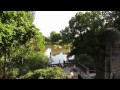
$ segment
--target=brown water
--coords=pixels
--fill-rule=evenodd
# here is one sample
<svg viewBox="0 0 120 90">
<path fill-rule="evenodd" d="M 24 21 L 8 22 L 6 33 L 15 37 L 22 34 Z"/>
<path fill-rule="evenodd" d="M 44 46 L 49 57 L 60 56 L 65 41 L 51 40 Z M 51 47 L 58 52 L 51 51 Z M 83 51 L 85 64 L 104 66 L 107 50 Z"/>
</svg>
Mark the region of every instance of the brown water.
<svg viewBox="0 0 120 90">
<path fill-rule="evenodd" d="M 61 47 L 59 48 L 54 48 L 53 45 L 46 45 L 46 50 L 45 54 L 50 60 L 52 65 L 53 64 L 57 64 L 59 61 L 60 60 L 62 64 L 63 60 L 67 61 L 67 55 L 70 51 L 70 49 L 66 49 Z M 74 57 L 74 56 L 70 58 L 71 59 L 75 58 Z M 51 54 L 51 60 L 50 57 L 50 52 Z"/>
</svg>

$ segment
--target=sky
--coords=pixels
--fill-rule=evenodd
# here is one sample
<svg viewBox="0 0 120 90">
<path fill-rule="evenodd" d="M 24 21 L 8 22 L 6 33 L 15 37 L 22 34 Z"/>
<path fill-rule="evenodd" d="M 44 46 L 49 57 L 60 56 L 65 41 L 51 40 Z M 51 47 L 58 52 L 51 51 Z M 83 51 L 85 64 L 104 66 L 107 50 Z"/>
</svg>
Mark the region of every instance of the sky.
<svg viewBox="0 0 120 90">
<path fill-rule="evenodd" d="M 71 18 L 74 17 L 77 12 L 80 12 L 78 11 L 36 11 L 35 14 L 35 18 L 34 23 L 36 27 L 40 30 L 40 33 L 41 31 L 43 35 L 48 37 L 49 35 L 50 37 L 50 32 L 55 31 L 58 33 L 59 33 L 59 31 L 63 29 L 70 24 L 68 24 L 68 23 Z"/>
</svg>

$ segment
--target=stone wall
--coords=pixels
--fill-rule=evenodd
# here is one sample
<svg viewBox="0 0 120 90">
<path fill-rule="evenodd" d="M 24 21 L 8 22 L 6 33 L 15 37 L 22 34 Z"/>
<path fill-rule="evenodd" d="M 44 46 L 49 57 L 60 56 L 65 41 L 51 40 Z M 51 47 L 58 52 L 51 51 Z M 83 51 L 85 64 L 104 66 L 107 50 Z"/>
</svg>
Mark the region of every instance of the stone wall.
<svg viewBox="0 0 120 90">
<path fill-rule="evenodd" d="M 100 40 L 100 44 L 99 55 L 98 60 L 96 60 L 96 78 L 99 79 L 110 79 L 114 78 L 116 79 L 120 79 L 120 33 L 117 29 L 113 28 L 109 28 L 111 29 L 104 30 L 101 34 Z"/>
</svg>

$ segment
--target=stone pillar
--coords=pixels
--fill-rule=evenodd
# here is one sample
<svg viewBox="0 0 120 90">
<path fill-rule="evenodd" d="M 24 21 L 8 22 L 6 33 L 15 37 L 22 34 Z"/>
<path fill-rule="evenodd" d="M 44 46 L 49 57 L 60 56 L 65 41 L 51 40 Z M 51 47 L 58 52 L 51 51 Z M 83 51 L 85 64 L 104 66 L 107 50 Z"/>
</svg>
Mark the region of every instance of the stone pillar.
<svg viewBox="0 0 120 90">
<path fill-rule="evenodd" d="M 96 59 L 96 78 L 99 79 L 120 79 L 120 33 L 117 29 L 113 28 L 108 28 L 110 29 L 104 30 L 101 34 L 100 39 L 100 43 L 99 56 L 97 61 Z"/>
</svg>

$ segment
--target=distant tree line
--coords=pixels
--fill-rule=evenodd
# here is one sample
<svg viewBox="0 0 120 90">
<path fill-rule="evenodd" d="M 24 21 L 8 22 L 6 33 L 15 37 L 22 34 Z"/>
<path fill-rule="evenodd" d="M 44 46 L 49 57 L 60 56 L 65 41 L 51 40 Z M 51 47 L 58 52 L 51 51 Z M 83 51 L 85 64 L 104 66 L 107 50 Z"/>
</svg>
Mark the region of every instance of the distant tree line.
<svg viewBox="0 0 120 90">
<path fill-rule="evenodd" d="M 53 30 L 50 34 L 50 37 L 48 37 L 44 36 L 46 42 L 48 42 L 55 43 L 60 41 L 61 40 L 61 36 L 60 33 L 58 33 L 54 31 Z"/>
</svg>

